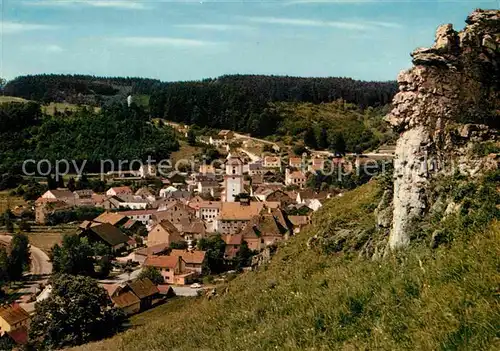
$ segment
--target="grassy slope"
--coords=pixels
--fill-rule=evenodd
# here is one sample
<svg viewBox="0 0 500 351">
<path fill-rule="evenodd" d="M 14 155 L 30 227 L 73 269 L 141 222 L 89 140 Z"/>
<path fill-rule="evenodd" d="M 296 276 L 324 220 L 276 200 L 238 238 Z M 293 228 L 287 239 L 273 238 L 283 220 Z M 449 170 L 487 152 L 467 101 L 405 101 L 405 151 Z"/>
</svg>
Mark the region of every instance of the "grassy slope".
<svg viewBox="0 0 500 351">
<path fill-rule="evenodd" d="M 281 247 L 268 267 L 257 272 L 247 272 L 229 283 L 228 290 L 218 289 L 220 296 L 211 301 L 204 299 L 177 301 L 159 308 L 142 319 L 144 326 L 135 327 L 108 340 L 83 346 L 81 350 L 233 350 L 310 349 L 321 350 L 340 349 L 353 350 L 382 349 L 386 350 L 405 349 L 427 350 L 434 349 L 494 349 L 499 347 L 500 309 L 498 295 L 500 258 L 500 223 L 493 223 L 489 230 L 467 243 L 457 242 L 450 248 L 442 248 L 432 251 L 425 246 L 413 248 L 404 255 L 376 262 L 344 255 L 324 256 L 306 248 L 307 241 L 319 228 L 339 226 L 369 226 L 373 219 L 371 211 L 380 194 L 378 186 L 372 182 L 340 198 L 334 199 L 316 215 L 315 226 L 297 236 Z"/>
<path fill-rule="evenodd" d="M 172 153 L 170 157 L 171 160 L 174 166 L 176 162 L 177 162 L 181 160 L 186 160 L 186 163 L 187 162 L 191 161 L 193 156 L 197 154 L 201 151 L 201 147 L 191 146 L 184 140 L 179 140 L 179 150 Z"/>
<path fill-rule="evenodd" d="M 279 134 L 287 136 L 289 140 L 297 139 L 302 140 L 302 132 L 314 124 L 325 125 L 338 132 L 342 132 L 346 135 L 352 134 L 364 128 L 373 132 L 376 137 L 383 142 L 392 142 L 395 136 L 390 127 L 382 119 L 387 112 L 386 108 L 368 109 L 363 112 L 359 111 L 354 105 L 336 102 L 318 104 L 306 103 L 291 103 L 279 102 L 273 104 L 273 108 L 281 115 L 285 117 L 283 122 L 278 131 Z"/>
<path fill-rule="evenodd" d="M 62 113 L 66 110 L 71 111 L 75 111 L 78 109 L 78 105 L 66 103 L 59 103 L 51 102 L 50 104 L 41 106 L 43 113 L 50 115 L 54 115 L 55 111 L 61 112 Z M 7 96 L 0 96 L 0 103 L 15 102 L 23 103 L 27 103 L 29 100 L 17 97 Z M 95 107 L 95 112 L 99 112 L 101 108 Z"/>
<path fill-rule="evenodd" d="M 0 213 L 1 213 L 5 212 L 9 207 L 12 211 L 16 206 L 26 206 L 27 204 L 23 199 L 23 198 L 16 196 L 11 196 L 9 195 L 9 191 L 0 191 Z"/>
<path fill-rule="evenodd" d="M 22 98 L 9 96 L 0 96 L 0 103 L 13 102 L 20 102 L 24 103 L 29 101 Z"/>
</svg>

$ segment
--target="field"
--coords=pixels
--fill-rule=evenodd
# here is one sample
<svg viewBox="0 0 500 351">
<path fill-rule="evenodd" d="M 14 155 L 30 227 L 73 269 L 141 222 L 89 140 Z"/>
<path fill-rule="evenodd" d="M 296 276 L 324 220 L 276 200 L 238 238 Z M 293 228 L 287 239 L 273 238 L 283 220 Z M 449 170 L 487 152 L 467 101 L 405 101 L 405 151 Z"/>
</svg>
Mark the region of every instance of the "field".
<svg viewBox="0 0 500 351">
<path fill-rule="evenodd" d="M 61 244 L 62 238 L 65 234 L 74 234 L 77 229 L 77 225 L 71 224 L 61 224 L 63 225 L 52 226 L 48 226 L 32 225 L 31 232 L 27 233 L 30 243 L 35 246 L 48 253 L 52 247 L 56 244 Z"/>
<path fill-rule="evenodd" d="M 171 159 L 173 164 L 178 161 L 181 160 L 191 160 L 193 156 L 201 151 L 201 147 L 191 146 L 184 140 L 179 140 L 180 147 L 178 151 L 172 153 L 170 159 Z"/>
<path fill-rule="evenodd" d="M 64 103 L 58 103 L 52 102 L 47 105 L 41 105 L 42 112 L 49 115 L 53 115 L 57 111 L 62 113 L 66 110 L 73 111 L 77 110 L 79 106 L 74 104 Z M 25 99 L 16 97 L 8 96 L 0 96 L 0 103 L 12 102 L 16 102 L 25 103 L 30 101 Z M 99 112 L 101 108 L 95 107 L 94 110 L 95 112 Z"/>
<path fill-rule="evenodd" d="M 21 102 L 23 103 L 29 101 L 22 98 L 15 97 L 9 96 L 0 96 L 0 103 L 13 102 Z"/>
<path fill-rule="evenodd" d="M 9 208 L 12 210 L 17 206 L 25 206 L 28 204 L 20 197 L 14 196 L 10 196 L 8 191 L 0 191 L 0 213 L 2 213 Z"/>
<path fill-rule="evenodd" d="M 130 323 L 132 327 L 138 327 L 142 325 L 146 325 L 151 322 L 159 319 L 168 314 L 183 310 L 187 306 L 197 303 L 197 299 L 188 297 L 173 297 L 175 298 L 168 299 L 166 303 L 144 312 L 135 315 L 130 318 Z"/>
<path fill-rule="evenodd" d="M 78 105 L 65 103 L 56 103 L 52 102 L 48 105 L 43 105 L 42 107 L 42 111 L 47 114 L 49 115 L 53 115 L 57 111 L 62 113 L 66 110 L 72 111 L 76 111 L 79 107 Z M 94 110 L 95 112 L 99 112 L 101 108 L 95 107 Z"/>
</svg>

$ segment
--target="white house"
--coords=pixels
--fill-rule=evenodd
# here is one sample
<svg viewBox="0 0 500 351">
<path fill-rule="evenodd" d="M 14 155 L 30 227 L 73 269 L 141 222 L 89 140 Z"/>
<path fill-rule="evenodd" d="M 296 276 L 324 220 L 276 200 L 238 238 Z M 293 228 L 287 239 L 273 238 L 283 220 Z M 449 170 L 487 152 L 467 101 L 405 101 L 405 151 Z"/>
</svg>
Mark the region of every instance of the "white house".
<svg viewBox="0 0 500 351">
<path fill-rule="evenodd" d="M 149 200 L 145 199 L 140 196 L 132 195 L 122 195 L 115 198 L 118 200 L 118 207 L 120 208 L 139 209 L 146 209 L 149 204 Z"/>
<path fill-rule="evenodd" d="M 209 194 L 213 196 L 214 196 L 215 192 L 220 186 L 218 182 L 217 181 L 209 180 L 198 181 L 196 189 L 199 194 Z"/>
<path fill-rule="evenodd" d="M 281 158 L 277 156 L 265 156 L 264 159 L 263 163 L 263 167 L 268 168 L 281 168 Z"/>
<path fill-rule="evenodd" d="M 172 186 L 167 186 L 169 187 L 164 188 L 159 191 L 159 196 L 162 197 L 167 197 L 169 193 L 170 193 L 174 192 L 178 190 L 176 187 Z"/>
<path fill-rule="evenodd" d="M 307 181 L 307 178 L 303 171 L 291 171 L 287 168 L 285 172 L 285 185 L 289 186 L 294 185 L 299 187 L 300 188 L 304 188 L 305 185 Z"/>
<path fill-rule="evenodd" d="M 121 186 L 123 187 L 113 187 L 109 189 L 106 193 L 107 196 L 113 196 L 128 195 L 132 195 L 133 193 L 133 192 L 130 187 L 126 186 Z"/>
</svg>

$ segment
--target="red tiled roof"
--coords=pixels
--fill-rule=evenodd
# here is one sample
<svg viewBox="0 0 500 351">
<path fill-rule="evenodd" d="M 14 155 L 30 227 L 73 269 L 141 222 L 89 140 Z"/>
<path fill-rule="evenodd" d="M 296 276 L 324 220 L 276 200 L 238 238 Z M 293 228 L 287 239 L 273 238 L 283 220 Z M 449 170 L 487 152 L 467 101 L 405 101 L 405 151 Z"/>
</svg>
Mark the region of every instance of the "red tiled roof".
<svg viewBox="0 0 500 351">
<path fill-rule="evenodd" d="M 29 314 L 23 308 L 16 304 L 17 305 L 11 306 L 5 306 L 1 308 L 0 309 L 0 317 L 4 319 L 8 324 L 12 326 L 30 318 Z"/>
<path fill-rule="evenodd" d="M 169 246 L 166 244 L 158 244 L 146 248 L 142 248 L 135 251 L 135 253 L 140 255 L 147 256 L 152 256 L 163 252 L 167 250 L 168 250 Z"/>
<path fill-rule="evenodd" d="M 118 288 L 120 288 L 120 285 L 118 284 L 101 284 L 100 286 L 105 289 L 110 297 L 114 295 Z"/>
<path fill-rule="evenodd" d="M 292 225 L 296 226 L 305 225 L 309 224 L 310 218 L 309 216 L 290 216 L 288 217 Z"/>
<path fill-rule="evenodd" d="M 126 186 L 121 186 L 123 187 L 112 187 L 107 191 L 112 190 L 117 194 L 131 194 L 133 193 L 130 187 Z"/>
<path fill-rule="evenodd" d="M 178 257 L 179 256 L 188 264 L 202 264 L 205 258 L 206 251 L 192 251 L 173 249 L 170 254 L 170 256 Z"/>
<path fill-rule="evenodd" d="M 144 266 L 150 266 L 160 268 L 166 268 L 173 269 L 177 266 L 179 261 L 179 257 L 175 256 L 148 256 L 144 263 Z"/>
<path fill-rule="evenodd" d="M 160 294 L 165 295 L 169 294 L 171 290 L 172 291 L 173 290 L 171 286 L 166 284 L 161 284 L 157 286 L 158 290 L 159 290 Z"/>
<path fill-rule="evenodd" d="M 95 222 L 104 223 L 108 223 L 112 225 L 115 225 L 121 221 L 124 220 L 126 216 L 121 213 L 113 212 L 105 212 L 100 215 L 94 219 Z"/>
<path fill-rule="evenodd" d="M 157 287 L 148 278 L 144 278 L 142 279 L 137 279 L 131 282 L 127 283 L 127 285 L 133 292 L 137 297 L 141 299 L 150 296 L 157 294 L 159 292 Z"/>
<path fill-rule="evenodd" d="M 242 239 L 243 238 L 242 234 L 229 234 L 225 236 L 223 238 L 227 246 L 228 245 L 241 245 Z"/>
<path fill-rule="evenodd" d="M 132 292 L 130 291 L 128 292 L 122 293 L 117 296 L 115 296 L 111 298 L 112 300 L 118 307 L 123 308 L 130 306 L 134 304 L 140 303 L 140 299 Z"/>
</svg>

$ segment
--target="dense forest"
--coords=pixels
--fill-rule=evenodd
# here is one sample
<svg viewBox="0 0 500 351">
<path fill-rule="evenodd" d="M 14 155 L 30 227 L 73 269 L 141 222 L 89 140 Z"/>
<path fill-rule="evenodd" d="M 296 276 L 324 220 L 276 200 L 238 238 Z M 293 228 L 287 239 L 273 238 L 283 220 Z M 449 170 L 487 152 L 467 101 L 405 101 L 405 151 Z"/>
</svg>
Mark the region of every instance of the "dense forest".
<svg viewBox="0 0 500 351">
<path fill-rule="evenodd" d="M 150 96 L 149 105 L 151 117 L 159 117 L 178 122 L 206 127 L 229 129 L 250 133 L 256 136 L 264 136 L 275 134 L 282 121 L 282 116 L 270 105 L 275 102 L 306 103 L 319 104 L 341 100 L 355 105 L 362 109 L 387 105 L 391 100 L 397 89 L 395 82 L 369 82 L 359 81 L 348 78 L 307 78 L 280 76 L 248 75 L 228 75 L 217 78 L 198 81 L 163 83 L 157 80 L 137 78 L 108 78 L 78 75 L 35 75 L 19 77 L 7 83 L 4 89 L 4 94 L 42 102 L 64 102 L 102 107 L 118 101 L 123 101 L 128 94 Z"/>
<path fill-rule="evenodd" d="M 123 104 L 115 104 L 96 112 L 84 107 L 74 112 L 61 113 L 51 116 L 42 114 L 39 104 L 32 102 L 27 103 L 6 103 L 0 104 L 0 175 L 8 172 L 19 173 L 23 161 L 29 159 L 40 160 L 45 159 L 53 162 L 60 159 L 74 160 L 80 164 L 83 160 L 87 160 L 86 171 L 99 171 L 100 160 L 146 160 L 149 155 L 155 160 L 169 158 L 170 153 L 179 147 L 174 131 L 166 125 L 158 128 L 149 122 L 149 115 L 141 108 L 133 105 L 129 108 Z"/>
<path fill-rule="evenodd" d="M 156 89 L 160 87 L 162 83 L 158 80 L 142 78 L 123 77 L 100 77 L 84 75 L 66 75 L 45 74 L 41 75 L 36 75 L 20 76 L 7 83 L 3 90 L 4 95 L 14 96 L 45 103 L 54 102 L 62 102 L 100 106 L 120 99 L 124 100 L 128 94 L 149 94 Z"/>
<path fill-rule="evenodd" d="M 395 82 L 366 82 L 345 78 L 307 78 L 251 75 L 233 75 L 196 82 L 181 82 L 165 84 L 162 89 L 154 91 L 150 100 L 150 110 L 152 115 L 174 121 L 216 128 L 224 128 L 246 132 L 259 136 L 274 134 L 281 122 L 281 116 L 269 105 L 274 102 L 304 102 L 317 104 L 341 100 L 354 104 L 362 109 L 369 107 L 384 106 L 390 102 L 397 89 Z"/>
<path fill-rule="evenodd" d="M 280 122 L 272 139 L 276 141 L 281 141 L 289 145 L 303 142 L 305 146 L 315 149 L 328 149 L 341 154 L 345 152 L 362 152 L 366 150 L 372 150 L 385 143 L 393 143 L 397 136 L 383 118 L 388 112 L 389 105 L 378 107 L 369 107 L 363 110 L 356 105 L 339 100 L 329 103 L 316 104 L 308 103 L 288 103 L 280 102 L 271 104 L 271 111 L 279 117 Z"/>
</svg>

